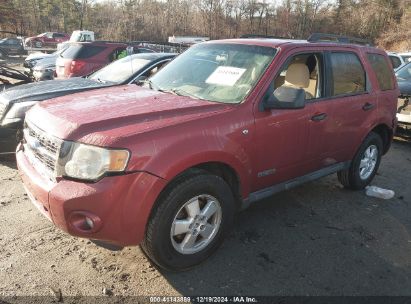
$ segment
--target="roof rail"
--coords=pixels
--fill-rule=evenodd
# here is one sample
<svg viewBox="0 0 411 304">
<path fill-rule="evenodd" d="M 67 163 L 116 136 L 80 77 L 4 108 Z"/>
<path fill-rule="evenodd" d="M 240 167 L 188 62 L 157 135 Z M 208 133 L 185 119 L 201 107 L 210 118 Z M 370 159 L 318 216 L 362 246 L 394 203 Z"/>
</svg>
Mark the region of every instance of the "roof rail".
<svg viewBox="0 0 411 304">
<path fill-rule="evenodd" d="M 256 38 L 261 38 L 278 39 L 291 39 L 289 38 L 277 36 L 266 35 L 260 34 L 243 34 L 245 35 L 241 35 L 240 38 L 251 38 L 249 39 Z"/>
<path fill-rule="evenodd" d="M 370 41 L 363 39 L 359 38 L 340 35 L 324 33 L 312 33 L 307 40 L 307 41 L 312 42 L 325 42 L 338 43 L 342 43 L 357 44 L 367 46 L 373 46 L 373 45 Z"/>
</svg>

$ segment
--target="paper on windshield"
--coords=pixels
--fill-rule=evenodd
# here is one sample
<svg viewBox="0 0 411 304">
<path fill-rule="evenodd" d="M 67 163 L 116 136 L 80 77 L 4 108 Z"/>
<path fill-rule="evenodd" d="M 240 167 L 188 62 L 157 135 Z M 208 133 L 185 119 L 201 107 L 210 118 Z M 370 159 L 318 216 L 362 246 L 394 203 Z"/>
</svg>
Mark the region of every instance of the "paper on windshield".
<svg viewBox="0 0 411 304">
<path fill-rule="evenodd" d="M 207 78 L 206 83 L 213 84 L 223 85 L 228 86 L 232 86 L 236 83 L 246 70 L 246 69 L 234 67 L 226 66 L 220 66 Z"/>
</svg>

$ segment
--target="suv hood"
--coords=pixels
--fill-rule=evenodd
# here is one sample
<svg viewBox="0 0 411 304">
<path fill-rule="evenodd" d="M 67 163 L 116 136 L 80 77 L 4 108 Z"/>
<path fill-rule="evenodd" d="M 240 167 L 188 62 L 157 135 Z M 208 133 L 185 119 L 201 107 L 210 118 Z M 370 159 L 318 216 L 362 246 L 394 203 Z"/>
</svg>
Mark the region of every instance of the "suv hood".
<svg viewBox="0 0 411 304">
<path fill-rule="evenodd" d="M 13 87 L 1 93 L 0 94 L 0 101 L 6 104 L 27 101 L 40 101 L 77 92 L 99 88 L 114 85 L 111 83 L 101 83 L 85 78 L 73 78 L 65 80 L 54 80 L 25 84 Z"/>
<path fill-rule="evenodd" d="M 217 103 L 180 96 L 134 86 L 127 85 L 72 95 L 54 99 L 37 105 L 28 112 L 27 119 L 36 126 L 53 135 L 62 139 L 77 141 L 95 145 L 106 146 L 115 145 L 123 138 L 173 125 L 180 124 L 188 121 L 205 117 L 232 108 L 232 105 Z"/>
</svg>

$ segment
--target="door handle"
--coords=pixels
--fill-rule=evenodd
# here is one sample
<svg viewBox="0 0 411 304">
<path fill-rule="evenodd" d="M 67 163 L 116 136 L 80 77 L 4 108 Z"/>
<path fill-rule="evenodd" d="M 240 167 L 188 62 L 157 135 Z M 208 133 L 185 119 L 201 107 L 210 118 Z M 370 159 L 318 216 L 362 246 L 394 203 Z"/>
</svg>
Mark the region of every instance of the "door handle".
<svg viewBox="0 0 411 304">
<path fill-rule="evenodd" d="M 316 122 L 321 121 L 325 119 L 326 119 L 327 115 L 326 113 L 319 113 L 321 114 L 317 114 L 311 117 L 311 120 Z"/>
<path fill-rule="evenodd" d="M 362 108 L 364 111 L 367 111 L 372 109 L 376 106 L 373 104 L 368 102 L 364 104 Z"/>
</svg>

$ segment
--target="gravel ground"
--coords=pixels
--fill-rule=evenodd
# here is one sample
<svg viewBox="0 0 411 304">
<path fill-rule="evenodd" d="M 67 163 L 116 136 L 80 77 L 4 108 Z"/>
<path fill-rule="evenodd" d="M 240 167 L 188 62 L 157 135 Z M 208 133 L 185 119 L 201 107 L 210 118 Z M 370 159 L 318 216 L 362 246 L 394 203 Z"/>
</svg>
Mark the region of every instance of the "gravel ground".
<svg viewBox="0 0 411 304">
<path fill-rule="evenodd" d="M 0 297 L 34 295 L 54 297 L 58 300 L 84 295 L 109 297 L 115 295 L 133 296 L 154 295 L 378 295 L 411 295 L 411 182 L 411 144 L 397 141 L 383 160 L 373 184 L 396 191 L 395 199 L 385 200 L 367 197 L 363 191 L 354 192 L 343 189 L 334 175 L 277 195 L 256 204 L 238 216 L 232 233 L 215 255 L 201 265 L 190 271 L 182 273 L 166 273 L 153 267 L 138 247 L 112 252 L 96 246 L 88 240 L 72 237 L 56 229 L 29 201 L 23 190 L 15 164 L 12 160 L 0 160 Z"/>
</svg>

